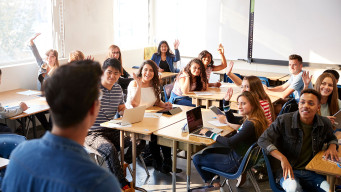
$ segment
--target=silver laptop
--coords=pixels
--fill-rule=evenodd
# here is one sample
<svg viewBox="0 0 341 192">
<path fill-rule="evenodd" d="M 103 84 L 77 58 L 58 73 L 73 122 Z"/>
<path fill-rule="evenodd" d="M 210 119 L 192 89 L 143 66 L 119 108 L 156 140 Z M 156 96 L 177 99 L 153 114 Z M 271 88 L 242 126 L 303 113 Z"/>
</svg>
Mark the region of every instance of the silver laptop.
<svg viewBox="0 0 341 192">
<path fill-rule="evenodd" d="M 200 106 L 186 112 L 187 120 L 187 125 L 189 133 L 189 135 L 191 135 L 208 138 L 204 135 L 199 134 L 201 130 L 201 129 L 205 128 L 215 133 L 219 133 L 223 131 L 222 129 L 216 128 L 203 127 L 203 120 Z"/>
<path fill-rule="evenodd" d="M 123 126 L 135 123 L 140 122 L 143 120 L 145 111 L 146 110 L 146 106 L 140 106 L 138 107 L 127 109 L 124 110 L 123 118 L 118 122 L 115 124 L 119 124 Z"/>
</svg>

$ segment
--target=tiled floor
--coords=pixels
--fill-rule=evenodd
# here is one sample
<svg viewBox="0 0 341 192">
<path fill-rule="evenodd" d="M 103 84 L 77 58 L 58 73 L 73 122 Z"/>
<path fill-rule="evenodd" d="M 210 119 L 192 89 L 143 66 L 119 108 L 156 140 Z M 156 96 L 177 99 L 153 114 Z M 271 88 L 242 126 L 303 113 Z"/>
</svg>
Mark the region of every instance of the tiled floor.
<svg viewBox="0 0 341 192">
<path fill-rule="evenodd" d="M 149 192 L 157 192 L 172 191 L 172 178 L 171 174 L 164 174 L 156 170 L 152 167 L 148 167 L 150 175 L 148 178 L 144 169 L 139 162 L 137 163 L 137 167 L 136 186 L 143 188 Z M 186 178 L 187 180 L 186 171 L 186 159 L 178 158 L 177 163 L 177 168 L 183 169 L 182 173 L 177 174 L 176 181 L 177 179 L 176 187 L 176 191 L 184 192 L 187 191 Z M 203 183 L 192 162 L 191 169 L 191 188 L 203 186 Z M 235 187 L 235 180 L 230 181 L 233 192 L 250 192 L 255 191 L 250 181 L 246 181 L 246 182 L 242 187 L 238 188 Z M 265 192 L 267 191 L 271 191 L 268 181 L 264 182 L 258 183 L 261 190 Z M 40 136 L 44 134 L 43 130 L 39 129 L 37 135 Z M 131 181 L 131 176 L 127 170 L 127 179 Z M 224 191 L 229 192 L 228 187 L 225 185 L 223 188 Z M 27 138 L 32 138 L 31 133 Z M 180 153 L 183 157 L 185 155 Z M 105 165 L 102 166 L 105 167 Z"/>
</svg>

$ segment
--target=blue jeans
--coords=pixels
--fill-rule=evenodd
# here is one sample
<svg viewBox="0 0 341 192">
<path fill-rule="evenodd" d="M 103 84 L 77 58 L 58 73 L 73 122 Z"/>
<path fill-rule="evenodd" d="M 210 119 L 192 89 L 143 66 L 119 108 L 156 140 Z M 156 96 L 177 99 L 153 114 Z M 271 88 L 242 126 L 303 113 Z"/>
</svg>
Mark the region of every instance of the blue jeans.
<svg viewBox="0 0 341 192">
<path fill-rule="evenodd" d="M 187 96 L 181 96 L 177 95 L 173 92 L 171 92 L 171 95 L 169 100 L 172 104 L 176 104 L 190 106 L 195 107 L 194 103 L 193 105 L 192 102 L 192 98 L 191 98 Z"/>
<path fill-rule="evenodd" d="M 317 192 L 329 191 L 329 185 L 326 180 L 324 176 L 317 174 L 314 172 L 306 170 L 293 170 L 295 179 L 293 180 L 287 178 L 285 181 L 283 176 L 280 181 L 280 183 L 283 189 L 287 192 L 294 192 L 299 191 L 297 192 L 306 191 L 319 191 Z"/>
<path fill-rule="evenodd" d="M 235 173 L 238 169 L 242 158 L 233 150 L 225 147 L 226 148 L 209 148 L 204 150 L 202 154 L 198 154 L 193 157 L 193 162 L 198 172 L 206 184 L 207 183 L 211 181 L 211 179 L 216 175 L 212 173 L 207 171 L 206 171 L 201 168 L 203 166 L 212 168 L 221 171 Z"/>
</svg>

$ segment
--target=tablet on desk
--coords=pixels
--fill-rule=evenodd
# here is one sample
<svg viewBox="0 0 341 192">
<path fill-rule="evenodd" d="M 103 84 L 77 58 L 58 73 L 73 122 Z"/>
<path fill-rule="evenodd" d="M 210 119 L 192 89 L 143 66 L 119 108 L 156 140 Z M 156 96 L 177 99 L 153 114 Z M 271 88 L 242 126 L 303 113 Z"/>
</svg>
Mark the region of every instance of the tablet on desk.
<svg viewBox="0 0 341 192">
<path fill-rule="evenodd" d="M 170 115 L 174 115 L 181 112 L 183 110 L 179 107 L 175 107 L 171 109 L 163 109 L 156 112 L 158 113 L 162 113 Z"/>
</svg>

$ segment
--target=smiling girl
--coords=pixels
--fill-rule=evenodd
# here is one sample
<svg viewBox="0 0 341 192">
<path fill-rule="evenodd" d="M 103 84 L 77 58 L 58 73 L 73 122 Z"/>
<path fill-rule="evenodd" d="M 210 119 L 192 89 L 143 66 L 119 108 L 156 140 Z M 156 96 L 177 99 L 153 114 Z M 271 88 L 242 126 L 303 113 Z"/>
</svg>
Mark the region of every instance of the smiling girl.
<svg viewBox="0 0 341 192">
<path fill-rule="evenodd" d="M 235 172 L 239 167 L 241 160 L 248 149 L 253 143 L 257 142 L 258 138 L 268 126 L 268 122 L 265 117 L 264 113 L 258 101 L 258 96 L 248 91 L 245 91 L 237 97 L 239 113 L 243 117 L 238 117 L 233 115 L 229 108 L 229 101 L 233 93 L 233 89 L 229 88 L 224 98 L 224 107 L 225 113 L 229 126 L 237 130 L 237 133 L 230 137 L 224 137 L 212 132 L 207 129 L 202 129 L 200 133 L 205 135 L 216 141 L 221 147 L 208 148 L 201 154 L 194 155 L 193 162 L 200 175 L 207 185 L 215 175 L 202 169 L 202 166 L 208 167 L 225 172 Z M 215 180 L 213 184 L 215 186 L 220 186 L 219 180 Z"/>
</svg>

